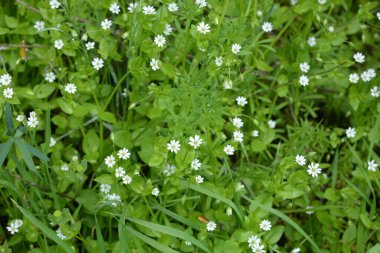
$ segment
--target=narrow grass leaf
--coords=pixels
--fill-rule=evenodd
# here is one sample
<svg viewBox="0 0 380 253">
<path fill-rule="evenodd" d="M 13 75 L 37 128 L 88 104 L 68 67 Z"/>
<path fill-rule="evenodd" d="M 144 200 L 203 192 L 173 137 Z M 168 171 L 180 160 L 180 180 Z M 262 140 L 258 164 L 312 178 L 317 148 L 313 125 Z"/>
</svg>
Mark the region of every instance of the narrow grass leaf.
<svg viewBox="0 0 380 253">
<path fill-rule="evenodd" d="M 10 139 L 5 143 L 0 144 L 0 166 L 2 166 L 11 148 L 13 143 L 13 139 L 12 138 Z"/>
</svg>

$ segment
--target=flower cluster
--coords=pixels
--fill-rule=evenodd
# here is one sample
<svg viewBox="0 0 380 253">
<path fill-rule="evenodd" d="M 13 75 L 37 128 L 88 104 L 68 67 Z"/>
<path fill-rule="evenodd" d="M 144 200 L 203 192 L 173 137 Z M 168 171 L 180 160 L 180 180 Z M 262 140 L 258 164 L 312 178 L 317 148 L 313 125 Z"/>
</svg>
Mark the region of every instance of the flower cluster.
<svg viewBox="0 0 380 253">
<path fill-rule="evenodd" d="M 6 227 L 7 229 L 12 235 L 19 232 L 19 228 L 23 225 L 23 221 L 20 219 L 14 219 L 16 220 L 12 220 L 9 224 L 10 225 Z"/>
</svg>

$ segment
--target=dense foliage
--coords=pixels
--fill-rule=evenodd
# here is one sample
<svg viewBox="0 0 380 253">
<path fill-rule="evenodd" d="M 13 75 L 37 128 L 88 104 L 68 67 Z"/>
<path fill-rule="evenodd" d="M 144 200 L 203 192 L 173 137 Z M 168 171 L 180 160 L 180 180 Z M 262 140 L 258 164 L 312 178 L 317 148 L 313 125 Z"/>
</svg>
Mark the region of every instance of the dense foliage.
<svg viewBox="0 0 380 253">
<path fill-rule="evenodd" d="M 160 0 L 120 1 L 98 0 L 18 0 L 1 2 L 0 17 L 0 206 L 0 252 L 114 252 L 235 252 L 380 252 L 379 181 L 380 127 L 379 80 L 380 5 L 379 1 L 313 0 Z"/>
</svg>

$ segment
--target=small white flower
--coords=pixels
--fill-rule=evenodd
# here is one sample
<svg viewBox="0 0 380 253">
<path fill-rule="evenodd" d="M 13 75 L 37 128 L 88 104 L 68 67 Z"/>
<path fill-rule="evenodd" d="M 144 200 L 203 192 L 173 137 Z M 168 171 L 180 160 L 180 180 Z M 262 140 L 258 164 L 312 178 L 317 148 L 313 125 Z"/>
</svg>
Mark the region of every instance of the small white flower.
<svg viewBox="0 0 380 253">
<path fill-rule="evenodd" d="M 378 20 L 380 20 L 380 12 L 378 12 L 376 13 Z"/>
<path fill-rule="evenodd" d="M 7 73 L 6 73 L 2 75 L 1 74 L 0 81 L 0 86 L 2 85 L 6 86 L 10 85 L 12 81 L 12 77 Z"/>
<path fill-rule="evenodd" d="M 206 0 L 195 0 L 195 4 L 198 5 L 198 8 L 206 7 L 207 5 L 207 4 Z"/>
<path fill-rule="evenodd" d="M 270 128 L 274 129 L 276 126 L 276 122 L 273 120 L 269 120 L 267 123 L 269 128 Z"/>
<path fill-rule="evenodd" d="M 7 226 L 7 229 L 12 235 L 18 232 L 19 232 L 18 227 L 13 223 L 11 223 L 10 226 Z"/>
<path fill-rule="evenodd" d="M 304 156 L 302 155 L 296 155 L 296 156 L 295 160 L 298 165 L 303 166 L 306 164 L 306 160 Z"/>
<path fill-rule="evenodd" d="M 49 82 L 50 83 L 54 82 L 55 78 L 56 78 L 54 73 L 53 72 L 49 72 L 45 74 L 45 80 Z"/>
<path fill-rule="evenodd" d="M 269 231 L 271 228 L 271 222 L 268 220 L 264 220 L 259 224 L 261 225 L 259 225 L 261 229 L 265 231 Z"/>
<path fill-rule="evenodd" d="M 132 13 L 138 6 L 138 3 L 130 3 L 127 9 L 128 9 L 128 11 Z"/>
<path fill-rule="evenodd" d="M 231 145 L 226 145 L 224 148 L 224 152 L 228 155 L 233 155 L 235 150 Z"/>
<path fill-rule="evenodd" d="M 108 194 L 109 193 L 111 189 L 111 185 L 107 184 L 101 184 L 100 187 L 100 191 L 105 194 Z"/>
<path fill-rule="evenodd" d="M 233 44 L 231 50 L 234 54 L 238 54 L 240 52 L 241 48 L 242 47 L 238 44 Z"/>
<path fill-rule="evenodd" d="M 356 84 L 359 80 L 359 75 L 357 73 L 353 73 L 349 75 L 349 82 L 352 83 Z"/>
<path fill-rule="evenodd" d="M 77 89 L 75 85 L 76 84 L 70 83 L 68 84 L 66 84 L 65 89 L 65 91 L 71 94 L 75 94 Z"/>
<path fill-rule="evenodd" d="M 105 163 L 107 166 L 107 167 L 111 168 L 116 164 L 115 157 L 112 155 L 108 156 L 105 158 Z"/>
<path fill-rule="evenodd" d="M 112 202 L 113 202 L 112 205 L 113 206 L 117 206 L 117 202 L 120 202 L 121 200 L 120 196 L 114 193 L 115 194 L 109 194 L 105 197 Z"/>
<path fill-rule="evenodd" d="M 191 242 L 187 241 L 185 241 L 185 245 L 187 246 L 191 246 L 192 245 Z"/>
<path fill-rule="evenodd" d="M 207 231 L 214 231 L 216 229 L 217 225 L 214 221 L 209 221 L 206 226 Z"/>
<path fill-rule="evenodd" d="M 36 128 L 39 123 L 39 122 L 37 118 L 36 114 L 33 110 L 32 113 L 31 111 L 27 120 L 27 125 L 33 128 Z"/>
<path fill-rule="evenodd" d="M 346 129 L 346 136 L 349 138 L 354 138 L 356 134 L 356 132 L 355 128 L 349 127 L 350 128 Z"/>
<path fill-rule="evenodd" d="M 94 58 L 93 62 L 92 60 L 92 65 L 96 70 L 100 70 L 103 66 L 104 61 L 102 60 L 104 59 L 98 58 Z"/>
<path fill-rule="evenodd" d="M 244 134 L 242 132 L 238 131 L 234 131 L 233 134 L 234 141 L 240 142 L 244 142 L 243 141 Z"/>
<path fill-rule="evenodd" d="M 327 0 L 319 0 L 317 1 L 321 4 L 325 4 Z"/>
<path fill-rule="evenodd" d="M 181 145 L 180 145 L 179 141 L 175 140 L 171 140 L 167 145 L 167 149 L 171 152 L 177 153 L 180 149 Z"/>
<path fill-rule="evenodd" d="M 364 82 L 368 82 L 372 80 L 375 76 L 376 78 L 376 73 L 374 69 L 371 68 L 365 71 L 361 74 L 361 77 Z"/>
<path fill-rule="evenodd" d="M 44 21 L 36 21 L 35 26 L 34 24 L 34 28 L 38 30 L 39 31 L 43 30 L 45 28 L 45 24 Z"/>
<path fill-rule="evenodd" d="M 143 13 L 146 15 L 152 15 L 156 14 L 156 11 L 154 7 L 150 6 L 144 6 L 143 9 Z"/>
<path fill-rule="evenodd" d="M 64 171 L 68 171 L 69 170 L 69 166 L 66 164 L 65 164 L 61 166 L 61 170 Z"/>
<path fill-rule="evenodd" d="M 374 86 L 370 91 L 371 96 L 376 98 L 380 97 L 380 91 L 377 86 Z"/>
<path fill-rule="evenodd" d="M 310 47 L 314 47 L 316 44 L 316 38 L 314 37 L 309 37 L 308 39 L 308 43 Z"/>
<path fill-rule="evenodd" d="M 238 105 L 243 107 L 248 103 L 246 98 L 241 96 L 238 96 L 236 99 L 236 101 Z"/>
<path fill-rule="evenodd" d="M 154 39 L 155 44 L 159 47 L 163 47 L 165 45 L 166 41 L 165 37 L 161 35 L 157 35 Z"/>
<path fill-rule="evenodd" d="M 359 52 L 358 52 L 356 53 L 355 53 L 353 57 L 355 61 L 359 63 L 363 63 L 365 60 L 365 55 Z"/>
<path fill-rule="evenodd" d="M 204 182 L 204 178 L 202 176 L 198 175 L 195 177 L 195 181 L 199 184 L 200 184 Z"/>
<path fill-rule="evenodd" d="M 166 22 L 165 27 L 164 32 L 163 30 L 164 35 L 168 36 L 172 33 L 173 29 L 170 24 L 167 24 Z"/>
<path fill-rule="evenodd" d="M 252 133 L 253 138 L 254 137 L 258 137 L 259 135 L 259 131 L 257 130 L 253 130 Z"/>
<path fill-rule="evenodd" d="M 298 2 L 298 0 L 290 0 L 291 5 L 296 5 Z"/>
<path fill-rule="evenodd" d="M 336 31 L 335 30 L 333 26 L 329 26 L 328 29 L 328 31 L 332 33 L 332 32 Z"/>
<path fill-rule="evenodd" d="M 95 45 L 95 42 L 87 42 L 85 45 L 87 50 L 89 50 L 94 49 Z"/>
<path fill-rule="evenodd" d="M 115 14 L 119 14 L 120 12 L 120 6 L 116 3 L 112 3 L 109 9 L 111 13 Z"/>
<path fill-rule="evenodd" d="M 273 25 L 269 22 L 264 22 L 264 24 L 262 26 L 262 30 L 265 32 L 271 32 L 273 29 Z"/>
<path fill-rule="evenodd" d="M 160 192 L 158 188 L 154 188 L 152 191 L 152 195 L 156 197 L 158 196 Z"/>
<path fill-rule="evenodd" d="M 50 141 L 49 147 L 52 147 L 56 145 L 56 140 L 52 137 L 51 136 Z"/>
<path fill-rule="evenodd" d="M 309 78 L 305 75 L 301 75 L 299 81 L 300 85 L 303 86 L 308 86 L 309 84 Z"/>
<path fill-rule="evenodd" d="M 3 90 L 3 94 L 5 98 L 11 99 L 13 96 L 13 94 L 14 92 L 12 88 L 7 88 Z"/>
<path fill-rule="evenodd" d="M 195 170 L 199 170 L 199 169 L 201 166 L 201 164 L 199 160 L 198 159 L 194 159 L 192 163 L 191 164 L 191 168 Z"/>
<path fill-rule="evenodd" d="M 154 58 L 152 60 L 151 58 L 150 65 L 152 69 L 152 70 L 156 71 L 156 70 L 160 69 L 158 63 L 159 65 L 159 60 L 158 60 Z"/>
<path fill-rule="evenodd" d="M 371 160 L 373 161 L 368 161 L 368 170 L 374 172 L 377 170 L 378 164 L 374 161 L 376 160 Z"/>
<path fill-rule="evenodd" d="M 222 57 L 216 57 L 215 62 L 216 66 L 218 66 L 218 67 L 222 66 L 223 62 L 223 61 Z"/>
<path fill-rule="evenodd" d="M 230 207 L 229 206 L 226 210 L 226 214 L 227 216 L 231 216 L 232 214 L 232 208 Z"/>
<path fill-rule="evenodd" d="M 306 209 L 307 210 L 309 211 L 306 211 L 306 214 L 310 215 L 314 213 L 313 209 L 312 211 L 313 207 L 314 206 L 307 206 Z"/>
<path fill-rule="evenodd" d="M 55 0 L 50 0 L 50 5 L 51 9 L 58 9 L 60 7 L 61 3 L 59 1 Z"/>
<path fill-rule="evenodd" d="M 126 176 L 123 176 L 123 184 L 126 184 L 127 185 L 131 183 L 132 182 L 132 178 L 128 175 L 124 175 Z"/>
<path fill-rule="evenodd" d="M 311 162 L 308 166 L 308 171 L 307 169 L 308 174 L 309 174 L 313 177 L 318 177 L 318 176 L 321 172 L 321 168 L 319 168 L 319 163 L 315 163 Z"/>
<path fill-rule="evenodd" d="M 16 119 L 17 121 L 22 122 L 25 118 L 26 117 L 22 114 L 21 114 L 17 116 Z"/>
<path fill-rule="evenodd" d="M 125 160 L 129 159 L 130 155 L 130 153 L 128 149 L 126 148 L 122 148 L 124 149 L 119 150 L 117 154 L 119 158 Z"/>
<path fill-rule="evenodd" d="M 236 190 L 235 188 L 236 192 L 238 192 L 243 191 L 245 188 L 244 184 L 243 184 L 240 182 L 239 181 L 236 185 Z"/>
<path fill-rule="evenodd" d="M 107 19 L 105 19 L 101 22 L 101 26 L 103 30 L 107 30 L 111 28 L 112 24 L 112 21 Z"/>
<path fill-rule="evenodd" d="M 261 239 L 256 235 L 253 235 L 247 239 L 249 240 L 247 241 L 250 248 L 254 247 L 253 246 L 261 243 Z"/>
<path fill-rule="evenodd" d="M 297 253 L 301 252 L 300 248 L 294 248 L 291 253 Z"/>
<path fill-rule="evenodd" d="M 244 124 L 242 120 L 240 118 L 236 117 L 235 116 L 232 120 L 232 124 L 236 127 L 238 128 L 242 128 Z"/>
<path fill-rule="evenodd" d="M 179 8 L 177 4 L 175 3 L 170 3 L 168 6 L 168 10 L 171 12 L 175 12 L 179 10 Z"/>
<path fill-rule="evenodd" d="M 195 135 L 194 137 L 190 137 L 189 140 L 189 145 L 195 148 L 196 149 L 201 145 L 203 141 L 199 135 Z"/>
<path fill-rule="evenodd" d="M 299 65 L 300 69 L 302 72 L 307 73 L 310 69 L 310 65 L 306 62 L 304 62 Z"/>
<path fill-rule="evenodd" d="M 210 28 L 209 24 L 207 24 L 202 21 L 202 22 L 199 23 L 197 27 L 198 32 L 202 33 L 203 34 L 209 33 L 210 32 Z"/>
<path fill-rule="evenodd" d="M 260 10 L 257 11 L 257 16 L 261 17 L 263 14 L 264 13 Z"/>
<path fill-rule="evenodd" d="M 232 80 L 226 79 L 223 84 L 224 88 L 227 90 L 232 89 L 232 84 L 233 86 Z"/>
<path fill-rule="evenodd" d="M 125 170 L 121 167 L 117 167 L 119 168 L 116 168 L 115 172 L 115 176 L 118 178 L 120 178 L 124 176 L 125 174 Z"/>
</svg>

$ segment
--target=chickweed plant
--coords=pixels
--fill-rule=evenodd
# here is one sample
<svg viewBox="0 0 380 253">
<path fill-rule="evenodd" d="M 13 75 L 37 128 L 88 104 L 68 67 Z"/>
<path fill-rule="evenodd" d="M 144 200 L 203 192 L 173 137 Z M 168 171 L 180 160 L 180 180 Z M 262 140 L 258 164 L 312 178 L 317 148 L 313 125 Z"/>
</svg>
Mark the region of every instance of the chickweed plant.
<svg viewBox="0 0 380 253">
<path fill-rule="evenodd" d="M 23 0 L 4 1 L 0 9 L 0 222 L 0 252 L 56 253 L 183 252 L 229 253 L 298 252 L 337 252 L 380 253 L 380 248 L 380 171 L 380 80 L 378 76 L 380 55 L 380 5 L 379 1 L 317 0 Z"/>
</svg>

